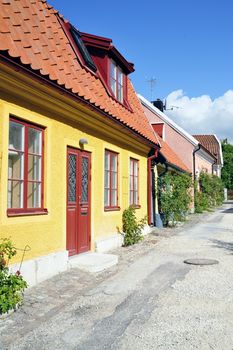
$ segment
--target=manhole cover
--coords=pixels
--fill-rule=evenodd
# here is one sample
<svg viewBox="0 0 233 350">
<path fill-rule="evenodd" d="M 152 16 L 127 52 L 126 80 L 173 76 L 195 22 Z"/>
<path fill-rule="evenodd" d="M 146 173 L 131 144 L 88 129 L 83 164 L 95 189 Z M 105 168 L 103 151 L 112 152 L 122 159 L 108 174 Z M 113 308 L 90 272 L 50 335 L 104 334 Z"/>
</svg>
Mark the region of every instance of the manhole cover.
<svg viewBox="0 0 233 350">
<path fill-rule="evenodd" d="M 193 259 L 188 259 L 184 260 L 184 263 L 188 264 L 197 265 L 212 265 L 220 263 L 216 260 L 212 259 L 195 258 Z"/>
</svg>

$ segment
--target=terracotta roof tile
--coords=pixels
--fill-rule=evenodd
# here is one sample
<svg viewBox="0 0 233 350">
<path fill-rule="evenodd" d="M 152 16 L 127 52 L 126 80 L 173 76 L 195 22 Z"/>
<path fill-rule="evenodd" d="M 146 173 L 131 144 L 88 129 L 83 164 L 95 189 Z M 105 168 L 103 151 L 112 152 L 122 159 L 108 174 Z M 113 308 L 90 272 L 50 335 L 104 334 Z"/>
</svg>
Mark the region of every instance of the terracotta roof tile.
<svg viewBox="0 0 233 350">
<path fill-rule="evenodd" d="M 221 158 L 220 147 L 218 141 L 215 136 L 216 135 L 193 135 L 193 137 L 197 139 L 197 141 L 213 155 L 217 160 L 217 164 L 221 164 Z"/>
<path fill-rule="evenodd" d="M 190 173 L 190 171 L 183 162 L 180 158 L 166 142 L 157 134 L 156 135 L 157 137 L 161 146 L 161 148 L 159 151 L 165 158 L 167 161 L 169 163 L 180 169 L 185 172 Z"/>
<path fill-rule="evenodd" d="M 122 105 L 109 96 L 101 80 L 82 67 L 59 21 L 64 17 L 44 0 L 0 0 L 0 51 L 8 51 L 8 55 L 14 58 L 19 58 L 23 65 L 30 65 L 32 70 L 39 70 L 40 74 L 47 76 L 53 81 L 78 95 L 123 123 L 153 143 L 157 143 L 156 139 L 130 81 L 127 78 L 128 90 L 128 101 L 132 111 Z"/>
</svg>

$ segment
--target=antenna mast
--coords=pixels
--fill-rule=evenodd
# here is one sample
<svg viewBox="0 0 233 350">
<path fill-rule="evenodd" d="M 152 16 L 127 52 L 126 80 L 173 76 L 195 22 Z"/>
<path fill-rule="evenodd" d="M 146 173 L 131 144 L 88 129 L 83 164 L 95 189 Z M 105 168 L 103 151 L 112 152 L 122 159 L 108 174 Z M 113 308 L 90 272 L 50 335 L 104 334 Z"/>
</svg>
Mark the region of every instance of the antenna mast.
<svg viewBox="0 0 233 350">
<path fill-rule="evenodd" d="M 156 78 L 152 77 L 150 79 L 146 80 L 150 85 L 150 95 L 151 93 L 150 99 L 152 102 L 153 98 L 154 89 L 156 82 Z"/>
</svg>

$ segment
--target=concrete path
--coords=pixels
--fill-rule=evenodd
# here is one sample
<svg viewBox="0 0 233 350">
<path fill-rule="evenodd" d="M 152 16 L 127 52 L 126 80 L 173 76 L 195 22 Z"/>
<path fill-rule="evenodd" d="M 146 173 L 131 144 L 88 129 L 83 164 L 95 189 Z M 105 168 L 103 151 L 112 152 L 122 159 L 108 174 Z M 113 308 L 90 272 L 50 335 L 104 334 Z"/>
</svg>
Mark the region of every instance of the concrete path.
<svg viewBox="0 0 233 350">
<path fill-rule="evenodd" d="M 27 291 L 25 295 L 25 304 L 20 310 L 4 320 L 0 321 L 0 350 L 25 349 L 42 350 L 75 349 L 86 350 L 90 349 L 141 350 L 146 349 L 179 350 L 200 349 L 233 350 L 233 207 L 230 202 L 214 213 L 192 216 L 190 221 L 183 226 L 175 229 L 157 230 L 140 244 L 131 247 L 117 249 L 113 253 L 119 255 L 119 265 L 101 274 L 88 274 L 76 269 L 59 275 Z M 183 260 L 189 258 L 207 258 L 220 260 L 218 265 L 200 267 L 184 264 Z"/>
</svg>

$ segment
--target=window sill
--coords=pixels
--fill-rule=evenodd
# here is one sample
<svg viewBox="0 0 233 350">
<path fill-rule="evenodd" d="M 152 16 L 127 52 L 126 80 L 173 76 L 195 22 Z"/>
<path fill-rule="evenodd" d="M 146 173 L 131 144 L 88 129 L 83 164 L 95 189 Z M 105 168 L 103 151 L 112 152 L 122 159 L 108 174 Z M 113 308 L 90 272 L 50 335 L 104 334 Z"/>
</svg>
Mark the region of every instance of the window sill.
<svg viewBox="0 0 233 350">
<path fill-rule="evenodd" d="M 104 211 L 108 212 L 109 211 L 120 211 L 121 209 L 121 208 L 117 206 L 118 207 L 106 207 L 105 206 Z"/>
<path fill-rule="evenodd" d="M 42 215 L 46 215 L 48 214 L 48 210 L 46 209 L 40 209 L 42 210 L 34 211 L 24 211 L 26 212 L 17 211 L 19 212 L 15 211 L 7 211 L 7 216 L 10 217 L 27 216 L 31 216 L 35 215 L 33 216 Z"/>
<path fill-rule="evenodd" d="M 141 207 L 141 205 L 131 205 L 129 206 L 135 209 L 140 209 Z"/>
</svg>

